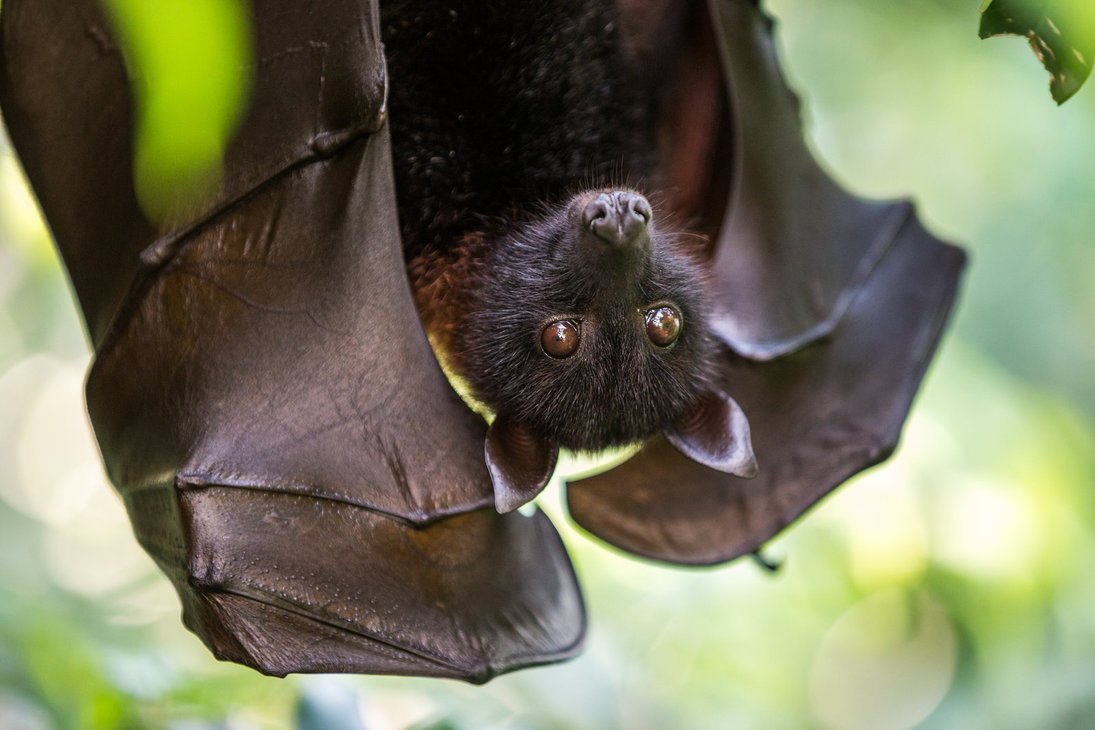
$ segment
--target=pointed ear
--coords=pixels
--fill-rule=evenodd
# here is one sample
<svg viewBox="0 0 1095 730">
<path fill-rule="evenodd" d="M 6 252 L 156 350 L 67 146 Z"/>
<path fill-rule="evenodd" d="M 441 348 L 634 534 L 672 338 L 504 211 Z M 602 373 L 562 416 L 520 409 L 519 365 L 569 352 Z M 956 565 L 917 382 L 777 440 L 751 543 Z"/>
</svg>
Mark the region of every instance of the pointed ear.
<svg viewBox="0 0 1095 730">
<path fill-rule="evenodd" d="M 705 394 L 677 425 L 665 432 L 666 439 L 679 451 L 694 461 L 716 470 L 742 477 L 750 478 L 756 475 L 758 467 L 752 448 L 749 425 L 745 414 L 735 401 L 723 392 L 715 390 Z"/>
<path fill-rule="evenodd" d="M 488 429 L 485 445 L 485 459 L 493 482 L 496 510 L 502 514 L 510 512 L 533 499 L 546 485 L 552 474 L 558 458 L 559 448 L 557 442 L 540 436 L 524 425 L 510 421 L 499 415 Z"/>
</svg>

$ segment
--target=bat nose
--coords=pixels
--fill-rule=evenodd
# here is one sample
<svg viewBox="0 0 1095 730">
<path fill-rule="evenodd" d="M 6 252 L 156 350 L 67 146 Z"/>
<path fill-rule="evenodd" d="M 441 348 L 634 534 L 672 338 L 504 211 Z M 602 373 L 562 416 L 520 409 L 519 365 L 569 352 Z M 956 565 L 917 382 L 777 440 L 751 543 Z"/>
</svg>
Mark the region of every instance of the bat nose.
<svg viewBox="0 0 1095 730">
<path fill-rule="evenodd" d="M 586 207 L 583 212 L 583 224 L 598 238 L 614 246 L 640 245 L 645 238 L 644 234 L 652 216 L 652 209 L 646 198 L 637 193 L 629 191 L 612 191 L 598 194 Z"/>
</svg>

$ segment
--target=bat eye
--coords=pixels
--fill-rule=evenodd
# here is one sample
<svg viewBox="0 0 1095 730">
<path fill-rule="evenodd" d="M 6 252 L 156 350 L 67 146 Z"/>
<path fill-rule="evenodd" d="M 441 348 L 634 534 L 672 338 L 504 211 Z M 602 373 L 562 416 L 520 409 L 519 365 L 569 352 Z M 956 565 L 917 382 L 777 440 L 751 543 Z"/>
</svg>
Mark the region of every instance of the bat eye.
<svg viewBox="0 0 1095 730">
<path fill-rule="evenodd" d="M 577 322 L 566 320 L 560 320 L 548 324 L 542 331 L 540 340 L 543 351 L 549 356 L 556 359 L 564 359 L 570 357 L 577 351 L 581 338 L 581 333 Z"/>
<path fill-rule="evenodd" d="M 667 347 L 676 341 L 682 328 L 683 318 L 679 311 L 673 306 L 666 305 L 653 308 L 647 311 L 645 315 L 645 324 L 646 334 L 653 344 L 659 347 Z"/>
</svg>

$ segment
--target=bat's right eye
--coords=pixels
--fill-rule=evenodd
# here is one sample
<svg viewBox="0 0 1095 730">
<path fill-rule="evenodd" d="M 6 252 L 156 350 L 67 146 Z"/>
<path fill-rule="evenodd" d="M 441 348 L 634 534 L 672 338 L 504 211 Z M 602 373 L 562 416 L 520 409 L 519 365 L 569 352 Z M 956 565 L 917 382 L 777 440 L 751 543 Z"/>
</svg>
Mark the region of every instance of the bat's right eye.
<svg viewBox="0 0 1095 730">
<path fill-rule="evenodd" d="M 556 359 L 564 359 L 573 355 L 578 349 L 581 339 L 581 334 L 579 323 L 571 320 L 560 320 L 548 324 L 542 331 L 540 341 L 543 351 L 549 356 Z"/>
<path fill-rule="evenodd" d="M 683 324 L 681 314 L 676 307 L 669 305 L 663 305 L 648 310 L 645 315 L 645 327 L 647 335 L 653 344 L 661 348 L 669 347 L 677 340 Z"/>
</svg>

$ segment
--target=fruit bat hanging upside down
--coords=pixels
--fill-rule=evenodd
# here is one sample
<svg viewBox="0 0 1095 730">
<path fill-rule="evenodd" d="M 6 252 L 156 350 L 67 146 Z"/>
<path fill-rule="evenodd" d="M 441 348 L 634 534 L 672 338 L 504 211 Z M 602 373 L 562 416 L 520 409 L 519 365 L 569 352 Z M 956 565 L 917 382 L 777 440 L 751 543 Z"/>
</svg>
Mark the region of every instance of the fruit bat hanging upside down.
<svg viewBox="0 0 1095 730">
<path fill-rule="evenodd" d="M 845 479 L 889 456 L 953 302 L 965 256 L 924 231 L 907 202 L 870 202 L 846 194 L 818 167 L 804 144 L 797 101 L 780 76 L 768 21 L 751 0 L 551 0 L 542 4 L 333 0 L 318 7 L 284 0 L 254 0 L 255 82 L 244 120 L 225 151 L 223 176 L 212 196 L 155 224 L 138 207 L 133 170 L 135 78 L 95 0 L 5 0 L 0 18 L 0 102 L 13 141 L 68 269 L 96 353 L 86 387 L 89 412 L 110 477 L 122 496 L 138 538 L 179 590 L 185 623 L 219 656 L 271 673 L 345 671 L 454 677 L 478 682 L 515 668 L 565 659 L 578 651 L 586 624 L 581 595 L 562 543 L 545 514 L 514 509 L 535 497 L 552 473 L 558 452 L 637 444 L 635 456 L 609 471 L 565 485 L 570 515 L 592 535 L 640 556 L 679 564 L 713 564 L 752 552 Z M 460 379 L 489 423 L 455 394 L 437 360 Z"/>
</svg>

